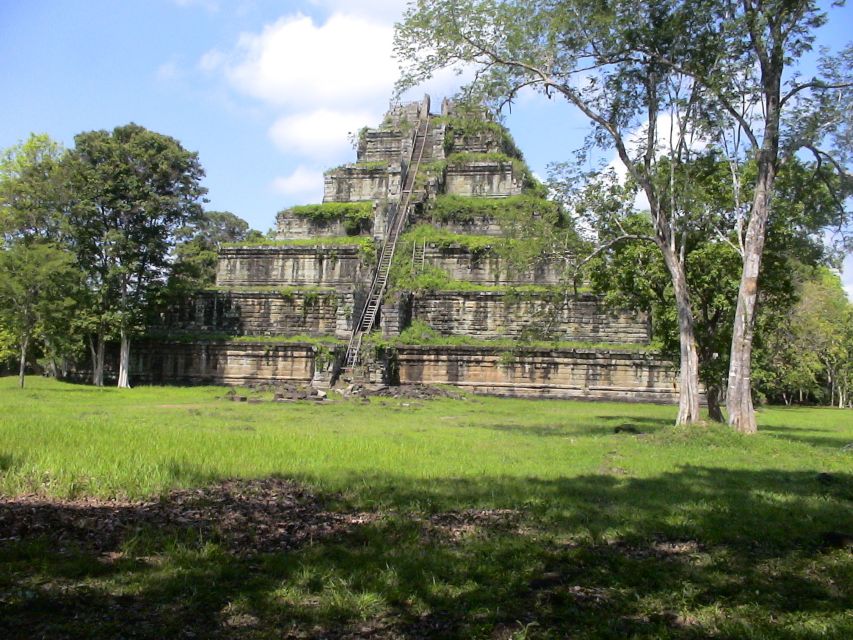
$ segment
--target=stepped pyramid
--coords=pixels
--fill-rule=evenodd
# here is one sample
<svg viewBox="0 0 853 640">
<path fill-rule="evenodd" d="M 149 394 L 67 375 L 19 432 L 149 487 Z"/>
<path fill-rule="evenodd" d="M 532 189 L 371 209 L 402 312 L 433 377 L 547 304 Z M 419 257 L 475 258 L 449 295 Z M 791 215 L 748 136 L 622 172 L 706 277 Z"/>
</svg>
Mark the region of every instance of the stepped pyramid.
<svg viewBox="0 0 853 640">
<path fill-rule="evenodd" d="M 325 172 L 323 204 L 292 207 L 277 214 L 275 240 L 256 245 L 229 246 L 220 250 L 216 288 L 189 300 L 166 319 L 170 337 L 155 339 L 135 350 L 135 375 L 152 382 L 237 383 L 291 381 L 327 385 L 339 380 L 360 380 L 375 384 L 446 383 L 485 393 L 540 397 L 676 401 L 675 369 L 650 349 L 647 319 L 635 313 L 607 310 L 593 294 L 563 295 L 560 266 L 546 260 L 518 269 L 498 250 L 509 224 L 524 224 L 559 214 L 530 173 L 507 131 L 484 111 L 462 108 L 445 99 L 438 114 L 431 114 L 428 96 L 423 101 L 392 107 L 379 127 L 358 132 L 356 161 Z M 545 309 L 550 309 L 548 341 L 518 341 L 534 332 Z M 556 307 L 550 303 L 558 291 L 563 301 Z"/>
</svg>

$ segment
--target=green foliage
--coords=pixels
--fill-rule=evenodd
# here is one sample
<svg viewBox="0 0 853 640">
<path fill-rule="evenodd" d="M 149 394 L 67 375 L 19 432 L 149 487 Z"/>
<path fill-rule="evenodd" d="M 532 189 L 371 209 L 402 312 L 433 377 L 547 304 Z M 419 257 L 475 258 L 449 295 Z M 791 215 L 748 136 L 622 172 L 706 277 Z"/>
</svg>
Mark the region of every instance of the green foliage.
<svg viewBox="0 0 853 640">
<path fill-rule="evenodd" d="M 713 153 L 702 156 L 670 173 L 667 159 L 659 161 L 666 170 L 659 176 L 662 192 L 668 196 L 673 186 L 679 193 L 677 200 L 687 210 L 684 216 L 694 218 L 690 233 L 685 235 L 685 270 L 692 308 L 702 381 L 711 394 L 722 394 L 729 365 L 731 333 L 743 259 L 736 248 L 735 196 L 729 165 Z M 776 400 L 781 399 L 775 379 L 789 366 L 766 350 L 789 330 L 785 317 L 797 300 L 793 282 L 803 263 L 814 264 L 833 259 L 833 251 L 823 243 L 821 231 L 838 213 L 829 189 L 822 182 L 813 183 L 815 168 L 793 159 L 780 169 L 774 196 L 774 214 L 770 221 L 762 264 L 756 338 L 754 379 L 757 394 Z M 592 285 L 611 305 L 638 309 L 651 314 L 654 340 L 663 353 L 677 360 L 679 353 L 678 321 L 670 278 L 659 250 L 650 242 L 622 241 L 609 248 L 587 266 Z M 598 207 L 597 229 L 602 240 L 629 234 L 652 237 L 651 220 L 644 214 L 628 214 L 621 208 L 626 199 L 620 188 L 598 190 L 595 194 L 579 195 L 575 200 L 575 210 Z M 738 186 L 740 200 L 750 200 L 755 164 L 744 166 Z"/>
<path fill-rule="evenodd" d="M 346 342 L 332 336 L 315 336 L 303 334 L 293 335 L 235 335 L 223 332 L 205 331 L 166 331 L 150 330 L 145 337 L 158 342 L 194 343 L 199 342 L 231 343 L 240 344 L 248 343 L 271 344 L 303 344 L 332 347 L 346 344 Z"/>
<path fill-rule="evenodd" d="M 513 158 L 524 159 L 522 154 L 508 130 L 500 124 L 491 120 L 489 116 L 484 109 L 475 109 L 472 113 L 459 115 L 443 116 L 433 119 L 438 124 L 446 125 L 444 144 L 445 155 L 451 155 L 455 150 L 457 136 L 459 137 L 463 147 L 473 143 L 485 142 L 487 146 L 495 146 L 500 153 Z M 460 106 L 456 105 L 455 111 L 460 111 Z"/>
<path fill-rule="evenodd" d="M 560 208 L 558 203 L 529 195 L 520 195 L 497 199 L 460 196 L 447 194 L 438 196 L 429 206 L 429 215 L 436 222 L 471 222 L 484 218 L 510 222 L 515 221 L 526 222 L 538 217 L 553 225 L 558 225 L 562 222 Z"/>
<path fill-rule="evenodd" d="M 360 233 L 372 223 L 373 217 L 373 203 L 369 201 L 363 202 L 332 202 L 319 204 L 295 206 L 281 213 L 289 213 L 298 217 L 306 218 L 318 224 L 325 224 L 338 220 L 344 224 L 346 231 L 349 235 L 356 235 Z"/>
<path fill-rule="evenodd" d="M 323 175 L 327 175 L 350 171 L 372 171 L 387 170 L 389 167 L 389 162 L 384 160 L 380 160 L 378 161 L 361 161 L 343 164 L 326 170 Z M 335 203 L 326 203 L 330 205 Z M 344 205 L 349 203 L 340 203 Z"/>
<path fill-rule="evenodd" d="M 415 320 L 397 337 L 386 340 L 375 334 L 371 335 L 371 344 L 387 348 L 401 345 L 418 346 L 476 347 L 481 349 L 509 351 L 513 360 L 522 355 L 528 350 L 541 349 L 568 349 L 643 352 L 651 351 L 647 345 L 632 343 L 603 343 L 584 341 L 528 339 L 496 338 L 484 339 L 458 335 L 443 335 L 422 320 Z"/>
<path fill-rule="evenodd" d="M 17 339 L 10 327 L 5 326 L 5 321 L 0 326 L 0 371 L 7 370 L 11 370 L 12 363 L 18 354 Z"/>
<path fill-rule="evenodd" d="M 470 234 L 459 234 L 440 229 L 428 224 L 418 224 L 401 236 L 401 240 L 408 243 L 415 242 L 425 243 L 444 248 L 461 247 L 475 254 L 488 254 L 501 239 L 491 236 L 485 236 Z M 401 256 L 406 251 L 400 251 Z M 411 243 L 408 248 L 411 249 Z"/>
<path fill-rule="evenodd" d="M 399 238 L 389 276 L 389 291 L 419 291 L 440 290 L 462 285 L 451 279 L 447 273 L 437 267 L 414 265 L 411 259 L 414 246 L 428 245 L 446 248 L 460 247 L 470 251 L 475 258 L 489 255 L 494 245 L 501 240 L 495 237 L 457 234 L 425 224 L 418 224 Z"/>
<path fill-rule="evenodd" d="M 0 233 L 6 243 L 19 239 L 29 242 L 36 238 L 51 242 L 61 242 L 65 236 L 65 221 L 62 215 L 68 199 L 64 183 L 64 176 L 61 169 L 64 152 L 61 146 L 44 134 L 32 134 L 26 141 L 5 150 L 0 158 Z"/>
<path fill-rule="evenodd" d="M 73 334 L 71 327 L 78 303 L 82 277 L 71 252 L 54 244 L 39 240 L 30 242 L 19 241 L 0 252 L 0 327 L 4 328 L 7 335 L 14 336 L 21 367 L 25 365 L 28 353 L 32 351 L 34 339 L 39 339 L 54 356 L 61 356 Z"/>
<path fill-rule="evenodd" d="M 176 232 L 178 242 L 174 252 L 175 259 L 171 270 L 167 291 L 163 293 L 163 298 L 170 301 L 183 299 L 202 289 L 212 286 L 215 282 L 219 248 L 227 243 L 239 243 L 263 236 L 258 231 L 249 229 L 248 223 L 231 212 L 206 211 L 199 217 L 190 221 L 188 225 Z"/>
<path fill-rule="evenodd" d="M 73 245 L 78 261 L 86 273 L 90 299 L 86 316 L 90 331 L 102 345 L 108 331 L 114 331 L 126 338 L 142 328 L 146 313 L 164 285 L 172 260 L 171 256 L 179 231 L 202 216 L 201 199 L 207 190 L 199 185 L 204 173 L 196 153 L 187 151 L 173 138 L 147 130 L 135 123 L 105 131 L 92 131 L 75 135 L 75 148 L 67 156 L 66 166 L 74 199 L 68 218 Z"/>
<path fill-rule="evenodd" d="M 317 204 L 295 206 L 287 210 L 291 214 L 318 222 L 325 222 L 349 219 L 357 220 L 372 218 L 373 203 L 369 201 L 363 202 L 332 202 Z"/>
<path fill-rule="evenodd" d="M 810 270 L 802 268 L 796 283 L 798 299 L 794 305 L 770 310 L 760 320 L 760 339 L 756 355 L 755 377 L 757 386 L 769 399 L 790 404 L 794 402 L 820 402 L 842 407 L 850 405 L 853 382 L 853 308 L 837 276 L 824 267 Z"/>
</svg>

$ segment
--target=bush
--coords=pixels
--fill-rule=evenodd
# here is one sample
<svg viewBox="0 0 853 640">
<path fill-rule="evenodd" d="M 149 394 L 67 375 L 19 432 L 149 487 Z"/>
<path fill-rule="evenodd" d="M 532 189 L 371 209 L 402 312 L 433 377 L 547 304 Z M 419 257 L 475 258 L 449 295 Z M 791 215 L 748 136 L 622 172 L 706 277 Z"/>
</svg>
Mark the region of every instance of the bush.
<svg viewBox="0 0 853 640">
<path fill-rule="evenodd" d="M 338 202 L 295 206 L 286 211 L 295 216 L 308 219 L 319 224 L 326 224 L 333 221 L 342 221 L 346 232 L 351 235 L 356 235 L 366 228 L 373 218 L 373 204 L 369 201 L 363 202 Z"/>
</svg>

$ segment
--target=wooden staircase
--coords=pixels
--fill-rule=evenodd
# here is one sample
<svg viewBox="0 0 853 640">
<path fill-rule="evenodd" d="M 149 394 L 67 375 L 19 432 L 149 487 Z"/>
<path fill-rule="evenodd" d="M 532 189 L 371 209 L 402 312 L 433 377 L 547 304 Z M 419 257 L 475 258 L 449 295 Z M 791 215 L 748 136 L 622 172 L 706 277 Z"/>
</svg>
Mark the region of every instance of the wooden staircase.
<svg viewBox="0 0 853 640">
<path fill-rule="evenodd" d="M 428 111 L 422 115 L 415 134 L 410 161 L 405 176 L 399 204 L 394 208 L 385 242 L 379 257 L 378 263 L 367 299 L 358 322 L 354 324 L 353 333 L 349 342 L 344 362 L 344 371 L 351 371 L 359 362 L 360 350 L 364 336 L 373 329 L 383 297 L 387 289 L 388 277 L 399 237 L 409 218 L 412 205 L 412 196 L 415 189 L 418 170 L 424 154 L 429 123 Z"/>
<path fill-rule="evenodd" d="M 426 241 L 419 243 L 415 240 L 412 247 L 412 269 L 413 273 L 419 273 L 423 271 L 425 264 L 425 255 Z"/>
</svg>

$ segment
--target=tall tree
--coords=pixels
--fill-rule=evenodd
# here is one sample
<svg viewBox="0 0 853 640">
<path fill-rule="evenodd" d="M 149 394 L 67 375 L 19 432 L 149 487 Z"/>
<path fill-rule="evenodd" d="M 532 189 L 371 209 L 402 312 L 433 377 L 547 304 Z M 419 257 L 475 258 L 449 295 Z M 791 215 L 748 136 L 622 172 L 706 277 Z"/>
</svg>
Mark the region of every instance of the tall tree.
<svg viewBox="0 0 853 640">
<path fill-rule="evenodd" d="M 68 237 L 64 214 L 67 200 L 62 173 L 63 148 L 45 135 L 33 134 L 25 141 L 6 150 L 0 158 L 0 231 L 2 235 L 2 252 L 0 256 L 0 318 L 9 334 L 13 335 L 18 349 L 20 383 L 23 387 L 27 358 L 37 339 L 42 343 L 43 350 L 54 358 L 64 356 L 73 332 L 69 331 L 80 290 L 80 276 L 72 255 L 64 244 Z"/>
<path fill-rule="evenodd" d="M 30 242 L 36 238 L 59 243 L 63 238 L 63 212 L 66 200 L 61 172 L 61 162 L 64 152 L 61 146 L 45 134 L 32 134 L 27 140 L 5 150 L 0 158 L 0 229 L 6 244 L 18 241 Z"/>
<path fill-rule="evenodd" d="M 590 120 L 592 126 L 585 151 L 600 148 L 614 149 L 632 180 L 647 199 L 652 224 L 651 233 L 643 236 L 623 229 L 609 243 L 635 240 L 651 242 L 658 248 L 670 278 L 676 306 L 680 348 L 680 390 L 678 424 L 700 420 L 698 365 L 693 314 L 686 280 L 684 235 L 693 223 L 687 210 L 671 199 L 666 199 L 655 179 L 659 155 L 664 151 L 672 158 L 689 157 L 696 102 L 694 88 L 681 71 L 663 65 L 650 56 L 634 55 L 638 49 L 687 50 L 692 44 L 689 32 L 692 17 L 689 11 L 669 11 L 669 5 L 662 2 L 593 3 L 582 0 L 564 2 L 504 0 L 419 0 L 409 8 L 395 34 L 395 50 L 404 67 L 400 89 L 416 85 L 439 69 L 459 63 L 477 66 L 477 76 L 469 90 L 501 106 L 511 101 L 523 89 L 536 89 L 548 97 L 560 96 Z"/>
<path fill-rule="evenodd" d="M 490 96 L 509 101 L 524 87 L 563 97 L 593 122 L 592 143 L 610 143 L 648 200 L 656 243 L 671 277 L 681 336 L 681 382 L 680 423 L 695 416 L 696 355 L 689 295 L 685 280 L 683 235 L 694 223 L 678 200 L 664 198 L 654 180 L 656 158 L 663 140 L 672 167 L 690 156 L 690 136 L 721 145 L 740 161 L 754 157 L 757 169 L 749 200 L 738 207 L 738 246 L 742 256 L 742 273 L 733 328 L 727 399 L 730 423 L 741 432 L 754 432 L 755 422 L 750 390 L 750 363 L 759 274 L 779 157 L 783 109 L 799 102 L 803 111 L 832 110 L 809 120 L 814 126 L 800 128 L 789 147 L 810 146 L 819 159 L 843 170 L 843 166 L 812 143 L 824 133 L 849 142 L 849 92 L 849 65 L 827 66 L 827 78 L 802 81 L 793 73 L 785 74 L 812 45 L 814 31 L 826 18 L 811 0 L 723 0 L 626 0 L 603 3 L 582 0 L 521 2 L 517 0 L 419 0 L 411 5 L 396 33 L 396 50 L 404 65 L 401 87 L 411 86 L 430 76 L 436 69 L 461 63 L 478 67 L 474 85 Z M 629 133 L 642 132 L 638 153 L 631 154 Z M 668 139 L 660 133 L 662 114 L 674 123 Z M 824 97 L 835 90 L 833 101 Z"/>
<path fill-rule="evenodd" d="M 130 340 L 155 289 L 165 282 L 177 230 L 202 214 L 200 200 L 207 190 L 199 185 L 204 174 L 196 153 L 187 151 L 173 138 L 147 130 L 135 123 L 112 130 L 81 133 L 75 137 L 75 148 L 68 155 L 68 168 L 74 200 L 70 212 L 74 249 L 86 272 L 90 295 L 89 322 L 95 384 L 103 384 L 104 341 L 113 331 L 120 341 L 118 387 L 129 387 Z"/>
<path fill-rule="evenodd" d="M 27 359 L 33 339 L 39 329 L 55 327 L 59 318 L 67 321 L 74 304 L 73 293 L 79 281 L 74 256 L 71 252 L 56 245 L 42 240 L 30 242 L 18 242 L 0 252 L 0 322 L 15 336 L 19 353 L 19 386 L 23 388 Z"/>
<path fill-rule="evenodd" d="M 749 196 L 756 169 L 754 162 L 743 167 L 735 185 L 731 182 L 728 163 L 719 152 L 709 151 L 689 162 L 681 164 L 673 175 L 661 160 L 663 172 L 659 177 L 666 189 L 677 189 L 683 205 L 692 209 L 698 223 L 685 240 L 687 280 L 694 312 L 701 377 L 712 419 L 723 421 L 720 405 L 725 388 L 732 328 L 740 274 L 740 256 L 736 242 L 736 193 Z M 839 220 L 834 196 L 837 179 L 825 175 L 826 181 L 814 177 L 826 169 L 794 159 L 782 167 L 775 189 L 775 214 L 769 225 L 764 269 L 762 273 L 760 304 L 768 310 L 763 325 L 765 339 L 779 329 L 778 320 L 796 301 L 793 275 L 804 265 L 835 264 L 836 253 L 822 231 Z M 671 291 L 663 262 L 653 249 L 647 245 L 619 243 L 602 252 L 589 270 L 589 276 L 596 289 L 614 303 L 641 309 L 650 314 L 654 338 L 665 354 L 678 354 L 677 328 Z M 635 214 L 624 219 L 623 226 L 641 232 L 650 225 L 647 218 Z M 606 227 L 598 230 L 604 238 L 620 232 Z M 594 184 L 584 191 L 596 191 Z"/>
<path fill-rule="evenodd" d="M 851 96 L 850 46 L 841 56 L 842 64 L 824 64 L 823 76 L 804 81 L 796 69 L 804 54 L 811 49 L 817 28 L 826 22 L 826 15 L 813 0 L 730 0 L 712 3 L 695 3 L 699 42 L 720 51 L 711 64 L 691 57 L 681 60 L 661 52 L 643 50 L 669 68 L 687 73 L 701 89 L 703 109 L 709 126 L 706 131 L 729 155 L 732 165 L 754 160 L 756 169 L 749 200 L 744 200 L 737 222 L 737 241 L 743 262 L 733 326 L 726 402 L 731 426 L 743 433 L 754 433 L 757 428 L 752 398 L 751 363 L 760 273 L 772 208 L 772 197 L 781 162 L 789 160 L 801 148 L 811 149 L 818 161 L 838 169 L 844 190 L 849 190 L 849 178 L 844 162 L 850 151 L 843 146 L 849 141 Z M 837 160 L 820 144 L 828 138 L 841 153 Z M 786 111 L 798 114 L 796 125 L 784 130 Z M 845 197 L 837 198 L 841 209 Z"/>
</svg>

